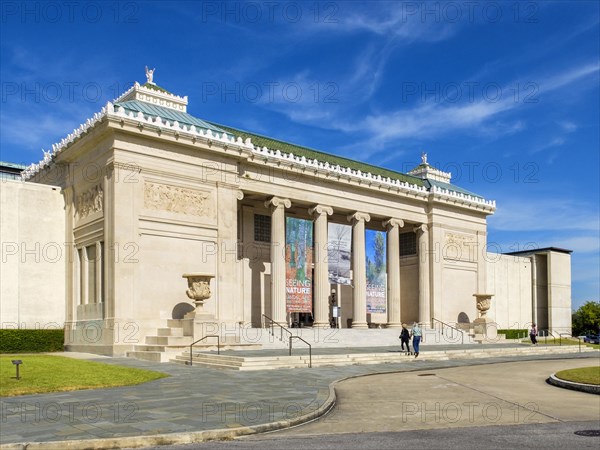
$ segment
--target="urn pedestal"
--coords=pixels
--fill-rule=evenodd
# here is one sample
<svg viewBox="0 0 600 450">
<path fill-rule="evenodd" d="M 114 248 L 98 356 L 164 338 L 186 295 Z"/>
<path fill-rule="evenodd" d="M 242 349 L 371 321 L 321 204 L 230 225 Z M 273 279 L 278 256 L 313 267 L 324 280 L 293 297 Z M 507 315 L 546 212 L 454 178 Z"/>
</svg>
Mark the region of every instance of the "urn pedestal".
<svg viewBox="0 0 600 450">
<path fill-rule="evenodd" d="M 497 325 L 494 320 L 487 316 L 487 313 L 491 306 L 492 294 L 473 294 L 476 299 L 476 306 L 479 313 L 479 317 L 473 321 L 473 328 L 475 335 L 475 340 L 479 341 L 488 340 L 497 340 Z"/>
<path fill-rule="evenodd" d="M 208 334 L 214 334 L 218 329 L 218 325 L 214 314 L 204 311 L 204 303 L 211 297 L 210 282 L 214 275 L 199 273 L 186 273 L 181 276 L 187 279 L 188 288 L 186 292 L 187 297 L 191 299 L 195 306 L 195 310 L 188 313 L 184 316 L 184 319 L 189 319 L 193 328 L 193 335 L 194 339 L 198 339 Z"/>
</svg>

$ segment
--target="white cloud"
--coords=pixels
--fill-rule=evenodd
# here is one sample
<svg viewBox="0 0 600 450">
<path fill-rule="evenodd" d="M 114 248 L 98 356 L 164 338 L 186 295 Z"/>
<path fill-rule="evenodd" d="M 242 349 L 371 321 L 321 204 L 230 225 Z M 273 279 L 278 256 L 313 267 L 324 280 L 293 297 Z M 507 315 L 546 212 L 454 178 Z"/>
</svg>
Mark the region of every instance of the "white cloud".
<svg viewBox="0 0 600 450">
<path fill-rule="evenodd" d="M 570 121 L 564 120 L 566 121 L 559 121 L 558 124 L 564 132 L 573 132 L 577 130 L 578 128 L 577 124 L 574 123 Z"/>
<path fill-rule="evenodd" d="M 517 198 L 497 199 L 497 209 L 495 214 L 488 219 L 488 224 L 491 229 L 506 231 L 541 231 L 545 230 L 564 231 L 570 230 L 575 231 L 591 231 L 598 233 L 600 229 L 600 219 L 597 205 L 594 205 L 571 199 L 554 197 L 541 199 L 524 196 Z"/>
</svg>

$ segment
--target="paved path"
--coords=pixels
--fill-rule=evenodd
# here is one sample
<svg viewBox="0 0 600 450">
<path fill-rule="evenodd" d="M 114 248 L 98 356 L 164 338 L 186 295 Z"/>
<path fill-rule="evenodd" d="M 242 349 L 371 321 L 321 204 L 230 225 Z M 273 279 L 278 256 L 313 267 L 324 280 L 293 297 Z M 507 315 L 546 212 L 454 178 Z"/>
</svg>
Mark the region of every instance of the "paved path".
<svg viewBox="0 0 600 450">
<path fill-rule="evenodd" d="M 365 374 L 460 367 L 483 364 L 487 367 L 492 363 L 514 361 L 515 357 L 500 357 L 481 360 L 435 361 L 417 360 L 406 363 L 250 372 L 229 371 L 171 364 L 156 364 L 124 358 L 102 358 L 101 362 L 158 370 L 169 373 L 171 377 L 137 386 L 1 398 L 1 443 L 57 441 L 194 432 L 256 425 L 282 420 L 293 420 L 320 407 L 330 395 L 329 385 L 335 380 Z M 584 359 L 587 365 L 598 364 L 597 354 L 574 354 L 559 358 L 577 360 Z M 552 360 L 557 356 L 528 356 L 519 360 Z"/>
</svg>

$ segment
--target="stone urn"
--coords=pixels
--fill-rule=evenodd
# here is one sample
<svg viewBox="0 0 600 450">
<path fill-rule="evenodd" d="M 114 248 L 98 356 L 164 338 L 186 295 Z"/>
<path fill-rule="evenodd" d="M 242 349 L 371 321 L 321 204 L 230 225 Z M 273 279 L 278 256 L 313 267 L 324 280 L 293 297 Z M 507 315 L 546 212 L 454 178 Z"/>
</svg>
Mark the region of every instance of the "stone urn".
<svg viewBox="0 0 600 450">
<path fill-rule="evenodd" d="M 487 311 L 491 308 L 491 300 L 492 294 L 473 294 L 476 298 L 476 306 L 479 313 L 479 318 L 486 318 Z"/>
<path fill-rule="evenodd" d="M 187 273 L 182 275 L 182 277 L 187 279 L 188 287 L 186 291 L 187 296 L 192 300 L 196 307 L 196 311 L 201 312 L 205 301 L 211 296 L 210 281 L 215 276 L 213 275 L 198 273 Z"/>
</svg>

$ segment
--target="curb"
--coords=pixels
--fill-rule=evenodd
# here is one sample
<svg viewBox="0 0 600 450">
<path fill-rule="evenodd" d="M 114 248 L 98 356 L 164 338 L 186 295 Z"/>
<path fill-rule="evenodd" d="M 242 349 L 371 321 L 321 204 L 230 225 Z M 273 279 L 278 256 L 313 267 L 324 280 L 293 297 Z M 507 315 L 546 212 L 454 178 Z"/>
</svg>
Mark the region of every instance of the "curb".
<svg viewBox="0 0 600 450">
<path fill-rule="evenodd" d="M 593 394 L 600 395 L 600 385 L 596 385 L 579 383 L 569 381 L 558 378 L 555 373 L 553 374 L 547 379 L 547 383 L 551 384 L 551 385 L 567 389 Z"/>
</svg>

